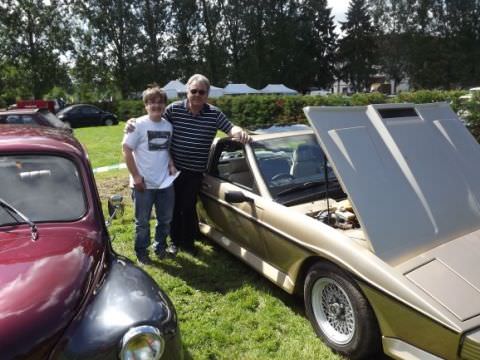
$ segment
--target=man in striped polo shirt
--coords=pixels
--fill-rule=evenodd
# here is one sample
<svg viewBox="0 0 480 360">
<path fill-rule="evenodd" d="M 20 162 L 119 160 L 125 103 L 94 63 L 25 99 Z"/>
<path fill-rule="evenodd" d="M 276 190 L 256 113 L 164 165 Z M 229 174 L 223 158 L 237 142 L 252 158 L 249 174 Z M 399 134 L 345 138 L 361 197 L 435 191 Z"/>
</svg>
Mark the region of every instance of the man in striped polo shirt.
<svg viewBox="0 0 480 360">
<path fill-rule="evenodd" d="M 196 201 L 207 165 L 211 145 L 218 129 L 245 144 L 250 139 L 246 131 L 239 127 L 232 124 L 218 108 L 207 103 L 208 95 L 210 88 L 210 82 L 206 77 L 200 74 L 195 74 L 187 81 L 187 99 L 175 102 L 167 106 L 164 116 L 173 126 L 173 136 L 170 150 L 176 167 L 181 173 L 174 182 L 175 196 L 175 203 L 170 235 L 173 245 L 166 249 L 168 253 L 175 254 L 179 248 L 196 255 L 194 241 L 199 234 L 198 219 L 196 208 Z M 127 131 L 132 131 L 133 127 L 127 124 Z M 129 119 L 128 124 L 133 124 Z"/>
<path fill-rule="evenodd" d="M 242 128 L 233 125 L 219 109 L 207 103 L 208 95 L 210 88 L 210 81 L 204 76 L 196 73 L 187 81 L 187 99 L 170 104 L 166 109 L 164 116 L 173 126 L 173 134 L 171 148 L 172 155 L 176 168 L 182 171 L 174 183 L 175 191 L 175 203 L 171 231 L 171 238 L 174 245 L 191 253 L 195 254 L 194 239 L 199 235 L 198 220 L 196 209 L 196 201 L 207 164 L 210 148 L 215 137 L 217 130 L 220 130 L 244 143 L 249 142 L 249 136 Z M 176 252 L 176 248 L 169 248 L 172 253 Z"/>
</svg>

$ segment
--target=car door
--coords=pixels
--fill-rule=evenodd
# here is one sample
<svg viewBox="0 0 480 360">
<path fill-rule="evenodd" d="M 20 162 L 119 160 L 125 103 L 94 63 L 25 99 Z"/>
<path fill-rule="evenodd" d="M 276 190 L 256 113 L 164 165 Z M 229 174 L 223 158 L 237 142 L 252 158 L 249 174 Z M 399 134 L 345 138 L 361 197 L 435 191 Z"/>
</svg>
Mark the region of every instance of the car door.
<svg viewBox="0 0 480 360">
<path fill-rule="evenodd" d="M 101 124 L 101 115 L 100 110 L 94 107 L 90 106 L 86 106 L 82 107 L 82 112 L 83 118 L 85 123 L 89 125 L 97 125 Z"/>
<path fill-rule="evenodd" d="M 65 114 L 66 116 L 63 120 L 68 122 L 73 127 L 78 127 L 85 126 L 84 122 L 83 121 L 83 116 L 82 107 L 75 107 L 67 111 Z"/>
<path fill-rule="evenodd" d="M 201 219 L 222 235 L 225 241 L 231 241 L 263 260 L 265 256 L 265 250 L 260 221 L 266 205 L 256 189 L 255 181 L 243 145 L 235 141 L 226 139 L 218 142 L 213 153 L 209 168 L 204 178 L 202 186 L 200 208 Z M 244 196 L 244 201 L 231 201 L 231 196 Z"/>
</svg>

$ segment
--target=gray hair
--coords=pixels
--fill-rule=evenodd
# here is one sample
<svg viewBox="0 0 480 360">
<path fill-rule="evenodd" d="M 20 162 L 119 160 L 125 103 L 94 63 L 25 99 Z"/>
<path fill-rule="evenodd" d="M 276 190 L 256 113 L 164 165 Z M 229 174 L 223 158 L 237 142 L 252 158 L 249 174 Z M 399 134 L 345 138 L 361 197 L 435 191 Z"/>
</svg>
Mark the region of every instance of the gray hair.
<svg viewBox="0 0 480 360">
<path fill-rule="evenodd" d="M 195 82 L 197 82 L 201 83 L 205 85 L 207 89 L 207 92 L 209 92 L 210 88 L 210 82 L 208 78 L 201 74 L 195 74 L 191 76 L 187 82 L 187 87 L 190 88 L 190 85 Z"/>
</svg>

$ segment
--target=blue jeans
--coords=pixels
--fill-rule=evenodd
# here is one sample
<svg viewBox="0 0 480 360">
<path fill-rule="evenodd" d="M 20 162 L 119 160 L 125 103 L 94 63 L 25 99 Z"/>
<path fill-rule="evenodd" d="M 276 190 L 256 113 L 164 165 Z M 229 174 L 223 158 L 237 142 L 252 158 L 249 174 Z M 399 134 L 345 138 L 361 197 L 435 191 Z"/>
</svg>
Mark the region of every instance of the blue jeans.
<svg viewBox="0 0 480 360">
<path fill-rule="evenodd" d="M 156 218 L 155 237 L 154 247 L 156 252 L 164 251 L 166 246 L 166 238 L 170 231 L 170 224 L 173 215 L 174 201 L 174 186 L 162 189 L 147 189 L 142 192 L 132 189 L 132 198 L 134 202 L 135 220 L 135 253 L 139 256 L 148 254 L 148 247 L 150 244 L 150 226 L 149 222 L 151 217 L 152 208 L 155 207 Z"/>
</svg>

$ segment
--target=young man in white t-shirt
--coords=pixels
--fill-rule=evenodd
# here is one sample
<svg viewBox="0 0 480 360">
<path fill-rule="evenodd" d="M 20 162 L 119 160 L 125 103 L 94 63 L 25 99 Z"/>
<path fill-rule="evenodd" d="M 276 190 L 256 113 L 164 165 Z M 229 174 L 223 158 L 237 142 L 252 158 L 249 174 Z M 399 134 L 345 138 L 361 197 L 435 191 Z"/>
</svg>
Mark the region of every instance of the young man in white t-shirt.
<svg viewBox="0 0 480 360">
<path fill-rule="evenodd" d="M 122 143 L 124 157 L 130 174 L 130 183 L 135 213 L 135 250 L 138 261 L 142 264 L 151 264 L 148 249 L 150 242 L 150 230 L 149 221 L 151 216 L 152 208 L 155 207 L 156 218 L 155 239 L 154 248 L 157 256 L 160 260 L 165 256 L 166 238 L 169 234 L 174 204 L 174 194 L 173 181 L 175 177 L 176 170 L 169 151 L 172 134 L 172 125 L 162 117 L 167 101 L 166 93 L 158 87 L 148 88 L 143 93 L 143 100 L 148 114 L 137 119 L 135 131 L 125 134 Z"/>
</svg>

